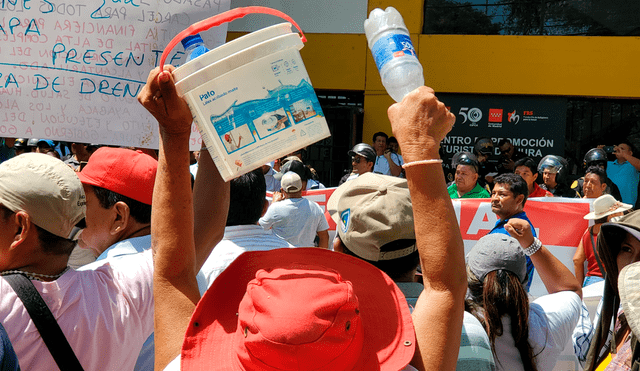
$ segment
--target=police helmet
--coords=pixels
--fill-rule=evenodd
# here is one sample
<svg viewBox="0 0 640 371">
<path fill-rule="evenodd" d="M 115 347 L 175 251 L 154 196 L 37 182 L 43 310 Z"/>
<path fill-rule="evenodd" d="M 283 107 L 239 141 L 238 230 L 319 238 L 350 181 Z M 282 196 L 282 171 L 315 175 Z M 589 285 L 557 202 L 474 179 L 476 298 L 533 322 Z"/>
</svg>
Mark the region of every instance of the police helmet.
<svg viewBox="0 0 640 371">
<path fill-rule="evenodd" d="M 563 158 L 559 156 L 553 155 L 547 155 L 539 162 L 538 167 L 538 171 L 541 175 L 544 169 L 549 169 L 549 171 L 556 174 L 556 182 L 561 183 L 564 179 L 565 174 L 568 168 L 568 162 Z"/>
<path fill-rule="evenodd" d="M 602 149 L 598 148 L 593 148 L 588 151 L 585 155 L 583 161 L 583 165 L 586 169 L 591 166 L 595 166 L 604 165 L 606 168 L 607 160 L 607 156 L 606 152 Z"/>
<path fill-rule="evenodd" d="M 474 151 L 479 154 L 491 156 L 494 152 L 494 147 L 492 139 L 487 137 L 481 137 L 476 140 L 474 147 Z"/>
<path fill-rule="evenodd" d="M 452 161 L 452 169 L 456 169 L 458 165 L 468 165 L 474 168 L 477 173 L 479 165 L 477 158 L 475 155 L 469 152 L 459 152 L 453 156 Z"/>
</svg>

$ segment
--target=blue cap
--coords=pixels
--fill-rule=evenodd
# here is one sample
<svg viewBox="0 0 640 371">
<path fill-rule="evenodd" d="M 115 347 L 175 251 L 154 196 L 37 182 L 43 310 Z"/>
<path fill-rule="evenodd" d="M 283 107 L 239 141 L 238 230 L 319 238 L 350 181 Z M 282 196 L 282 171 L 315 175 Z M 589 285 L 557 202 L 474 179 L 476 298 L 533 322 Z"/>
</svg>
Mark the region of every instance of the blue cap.
<svg viewBox="0 0 640 371">
<path fill-rule="evenodd" d="M 204 42 L 200 35 L 198 34 L 194 35 L 188 36 L 181 40 L 182 46 L 183 44 L 184 49 L 186 49 L 190 46 L 199 43 L 204 43 Z"/>
<path fill-rule="evenodd" d="M 38 144 L 45 142 L 49 147 L 54 148 L 55 146 L 54 142 L 52 140 L 46 139 L 40 139 L 38 142 Z"/>
</svg>

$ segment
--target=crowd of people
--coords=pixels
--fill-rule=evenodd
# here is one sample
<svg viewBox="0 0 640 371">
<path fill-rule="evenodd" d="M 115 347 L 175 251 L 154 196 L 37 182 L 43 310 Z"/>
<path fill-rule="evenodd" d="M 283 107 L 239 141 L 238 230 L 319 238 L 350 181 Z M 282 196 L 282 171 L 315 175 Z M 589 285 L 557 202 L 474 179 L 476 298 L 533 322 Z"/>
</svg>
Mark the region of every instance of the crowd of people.
<svg viewBox="0 0 640 371">
<path fill-rule="evenodd" d="M 595 147 L 585 155 L 585 175 L 572 184 L 566 159 L 549 154 L 539 162 L 523 155 L 507 139 L 497 143 L 502 161 L 495 167 L 491 160 L 495 152 L 492 138 L 478 138 L 474 153 L 458 153 L 452 160 L 453 178 L 448 185 L 438 149 L 456 119 L 429 87 L 419 88 L 387 111 L 395 138 L 380 132 L 373 136 L 372 145 L 360 142 L 349 151 L 353 167 L 328 199 L 327 209 L 337 234 L 330 242 L 328 221 L 319 205 L 302 197 L 304 190 L 324 188 L 297 152 L 224 183 L 205 147 L 195 154 L 189 151 L 192 115 L 185 101 L 176 94 L 171 65 L 152 70 L 137 99 L 159 123 L 160 145 L 159 152 L 73 143 L 64 150 L 48 139 L 3 139 L 0 178 L 0 370 L 285 370 L 552 370 L 570 340 L 584 369 L 630 370 L 640 362 L 636 330 L 639 323 L 637 284 L 640 268 L 640 213 L 634 212 L 640 163 L 629 143 L 622 142 L 612 151 L 617 160 L 608 162 L 606 150 Z M 523 208 L 530 197 L 592 197 L 594 211 L 583 217 L 594 222 L 582 235 L 574 260 L 574 274 L 545 247 Z M 492 230 L 474 245 L 467 257 L 451 198 L 488 198 L 498 220 Z M 593 322 L 581 298 L 583 287 L 604 283 L 602 302 Z M 536 271 L 549 293 L 536 299 L 527 294 Z M 266 191 L 274 192 L 270 203 Z"/>
</svg>

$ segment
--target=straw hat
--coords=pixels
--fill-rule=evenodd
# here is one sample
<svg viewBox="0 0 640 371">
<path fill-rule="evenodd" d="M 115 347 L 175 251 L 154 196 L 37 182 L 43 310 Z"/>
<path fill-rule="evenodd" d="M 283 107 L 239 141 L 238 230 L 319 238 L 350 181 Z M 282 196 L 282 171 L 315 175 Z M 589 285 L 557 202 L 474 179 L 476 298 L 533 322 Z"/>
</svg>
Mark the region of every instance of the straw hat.
<svg viewBox="0 0 640 371">
<path fill-rule="evenodd" d="M 606 194 L 597 198 L 593 203 L 593 207 L 594 211 L 587 214 L 583 218 L 588 220 L 599 219 L 612 214 L 629 210 L 632 208 L 632 205 L 623 203 L 618 201 L 612 196 L 608 194 Z"/>
</svg>

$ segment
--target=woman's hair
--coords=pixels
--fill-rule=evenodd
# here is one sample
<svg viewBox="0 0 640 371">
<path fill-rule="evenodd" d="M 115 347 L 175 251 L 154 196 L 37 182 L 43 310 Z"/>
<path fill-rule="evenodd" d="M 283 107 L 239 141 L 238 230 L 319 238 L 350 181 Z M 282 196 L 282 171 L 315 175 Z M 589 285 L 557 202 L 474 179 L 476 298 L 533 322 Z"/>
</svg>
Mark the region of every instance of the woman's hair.
<svg viewBox="0 0 640 371">
<path fill-rule="evenodd" d="M 496 337 L 503 335 L 502 317 L 506 315 L 511 318 L 511 333 L 521 357 L 525 371 L 538 371 L 534 361 L 533 350 L 528 342 L 529 326 L 529 301 L 526 291 L 515 274 L 506 270 L 492 271 L 485 276 L 483 283 L 467 268 L 468 286 L 468 293 L 464 308 L 474 315 L 485 326 L 491 345 L 492 351 L 496 360 L 500 362 L 496 354 L 495 345 Z"/>
</svg>

